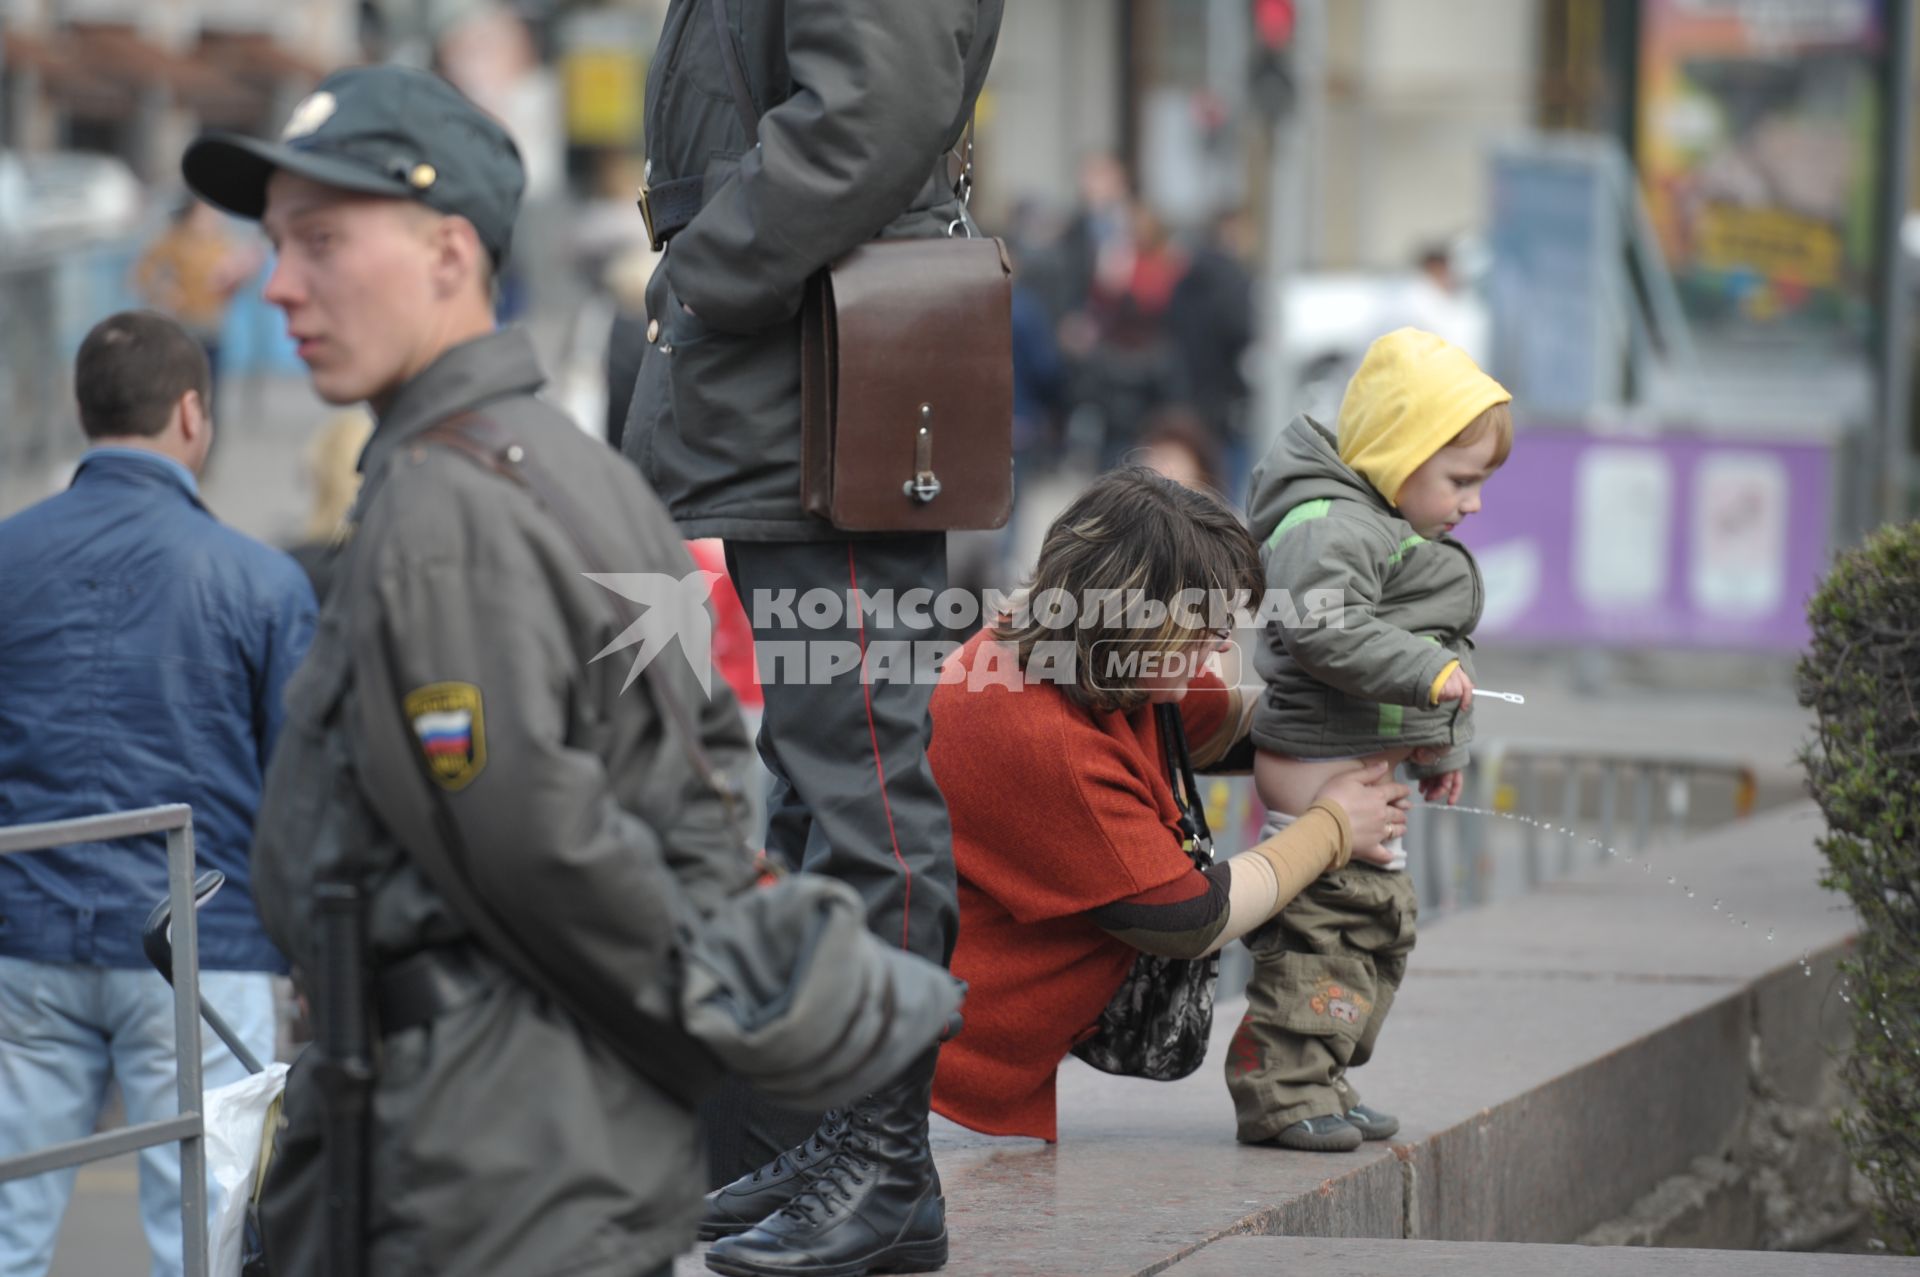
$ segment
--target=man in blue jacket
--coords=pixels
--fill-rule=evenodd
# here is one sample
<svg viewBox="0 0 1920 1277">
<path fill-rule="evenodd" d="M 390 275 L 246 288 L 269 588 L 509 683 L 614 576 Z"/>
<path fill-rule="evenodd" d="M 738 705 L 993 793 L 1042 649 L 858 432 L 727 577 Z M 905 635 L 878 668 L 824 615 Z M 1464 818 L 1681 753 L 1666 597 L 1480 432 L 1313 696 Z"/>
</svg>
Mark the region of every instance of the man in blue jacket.
<svg viewBox="0 0 1920 1277">
<path fill-rule="evenodd" d="M 91 443 L 70 488 L 0 524 L 0 825 L 56 820 L 169 803 L 191 804 L 199 868 L 222 869 L 230 885 L 200 913 L 201 989 L 262 1059 L 274 1049 L 272 977 L 285 963 L 260 929 L 249 892 L 248 851 L 265 765 L 282 718 L 281 688 L 310 643 L 316 610 L 312 589 L 293 560 L 222 525 L 202 505 L 195 480 L 212 443 L 208 367 L 200 346 L 173 321 L 145 311 L 107 318 L 83 341 L 74 370 L 81 423 Z M 0 1158 L 81 1137 L 94 1130 L 110 1076 L 119 1083 L 130 1123 L 172 1117 L 176 1105 L 172 993 L 141 955 L 141 923 L 167 889 L 164 840 L 157 835 L 0 858 Z M 0 1185 L 0 1277 L 45 1273 L 75 1173 L 70 1170 Z M 140 1204 L 156 1277 L 181 1273 L 178 1146 L 167 1145 L 141 1153 Z M 243 1074 L 230 1052 L 209 1034 L 204 1065 L 209 1090 Z"/>
</svg>

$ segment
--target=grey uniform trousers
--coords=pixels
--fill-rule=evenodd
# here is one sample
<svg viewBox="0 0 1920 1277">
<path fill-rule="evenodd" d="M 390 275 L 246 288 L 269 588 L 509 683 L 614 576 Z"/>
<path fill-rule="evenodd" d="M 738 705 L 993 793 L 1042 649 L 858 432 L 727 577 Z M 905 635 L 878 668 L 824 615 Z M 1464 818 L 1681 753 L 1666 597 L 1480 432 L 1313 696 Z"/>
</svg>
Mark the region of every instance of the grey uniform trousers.
<svg viewBox="0 0 1920 1277">
<path fill-rule="evenodd" d="M 913 678 L 915 648 L 947 637 L 933 618 L 932 598 L 947 586 L 946 537 L 936 534 L 869 539 L 778 543 L 736 541 L 726 544 L 727 566 L 753 629 L 766 706 L 756 745 L 772 777 L 765 849 L 788 865 L 838 878 L 861 892 L 875 935 L 944 965 L 950 958 L 957 931 L 957 896 L 947 809 L 929 764 L 931 682 Z M 720 1185 L 763 1164 L 813 1131 L 816 1116 L 783 1113 L 730 1086 L 708 1106 L 712 1183 Z M 851 592 L 892 594 L 892 607 L 856 609 L 848 605 Z M 838 612 L 804 604 L 810 590 L 838 596 Z M 931 647 L 921 647 L 920 675 L 931 678 Z M 921 591 L 918 607 L 902 606 L 909 591 Z"/>
<path fill-rule="evenodd" d="M 950 957 L 957 929 L 957 898 L 948 813 L 929 761 L 931 683 L 913 679 L 912 646 L 943 640 L 929 601 L 918 609 L 899 605 L 909 591 L 941 592 L 947 584 L 945 536 L 918 535 L 873 540 L 779 543 L 733 542 L 726 547 L 729 569 L 753 627 L 766 704 L 756 745 L 773 778 L 766 849 L 805 870 L 838 878 L 861 892 L 875 935 L 944 965 Z M 890 591 L 896 606 L 871 610 L 846 607 L 854 591 L 872 595 Z M 811 590 L 839 596 L 838 620 L 826 605 L 811 611 L 803 602 Z M 802 674 L 796 642 L 805 645 L 806 668 Z M 926 628 L 908 624 L 916 612 Z"/>
</svg>

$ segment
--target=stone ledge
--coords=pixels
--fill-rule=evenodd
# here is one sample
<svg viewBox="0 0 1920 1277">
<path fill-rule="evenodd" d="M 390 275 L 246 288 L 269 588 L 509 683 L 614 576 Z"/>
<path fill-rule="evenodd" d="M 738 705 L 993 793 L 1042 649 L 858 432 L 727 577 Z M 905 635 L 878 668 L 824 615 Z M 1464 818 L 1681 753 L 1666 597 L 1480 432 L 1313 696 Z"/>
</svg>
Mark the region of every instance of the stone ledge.
<svg viewBox="0 0 1920 1277">
<path fill-rule="evenodd" d="M 1061 1076 L 1061 1144 L 991 1139 L 943 1125 L 935 1141 L 949 1202 L 953 1275 L 1154 1274 L 1235 1234 L 1567 1242 L 1624 1213 L 1658 1184 L 1728 1144 L 1746 1103 L 1749 1055 L 1760 1029 L 1787 1085 L 1809 1089 L 1820 1045 L 1845 1027 L 1833 990 L 1832 960 L 1852 935 L 1851 914 L 1818 886 L 1817 811 L 1804 804 L 1655 854 L 1653 873 L 1614 862 L 1541 891 L 1441 921 L 1424 933 L 1374 1062 L 1353 1076 L 1370 1103 L 1401 1115 L 1404 1129 L 1391 1146 L 1369 1145 L 1352 1154 L 1314 1155 L 1237 1145 L 1219 1064 L 1240 1007 L 1220 1007 L 1215 1054 L 1196 1076 L 1171 1085 L 1110 1078 L 1069 1060 Z M 1695 889 L 1692 900 L 1665 880 L 1670 872 Z M 1813 954 L 1814 977 L 1801 974 L 1801 954 Z"/>
<path fill-rule="evenodd" d="M 1251 1277 L 1256 1274 L 1300 1273 L 1318 1277 L 1681 1277 L 1911 1277 L 1920 1272 L 1920 1261 L 1888 1258 L 1648 1248 L 1261 1237 L 1226 1239 L 1165 1271 L 1172 1277 Z"/>
</svg>

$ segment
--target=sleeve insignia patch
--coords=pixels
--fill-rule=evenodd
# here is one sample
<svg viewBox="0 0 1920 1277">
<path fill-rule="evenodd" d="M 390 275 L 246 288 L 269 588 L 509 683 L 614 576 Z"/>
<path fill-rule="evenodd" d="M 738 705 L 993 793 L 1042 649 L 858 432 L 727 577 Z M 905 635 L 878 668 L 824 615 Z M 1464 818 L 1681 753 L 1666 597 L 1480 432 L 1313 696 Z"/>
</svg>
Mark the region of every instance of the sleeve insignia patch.
<svg viewBox="0 0 1920 1277">
<path fill-rule="evenodd" d="M 420 744 L 430 775 L 444 790 L 458 791 L 466 787 L 483 769 L 487 758 L 481 690 L 471 683 L 443 682 L 425 686 L 405 695 L 402 709 Z"/>
</svg>

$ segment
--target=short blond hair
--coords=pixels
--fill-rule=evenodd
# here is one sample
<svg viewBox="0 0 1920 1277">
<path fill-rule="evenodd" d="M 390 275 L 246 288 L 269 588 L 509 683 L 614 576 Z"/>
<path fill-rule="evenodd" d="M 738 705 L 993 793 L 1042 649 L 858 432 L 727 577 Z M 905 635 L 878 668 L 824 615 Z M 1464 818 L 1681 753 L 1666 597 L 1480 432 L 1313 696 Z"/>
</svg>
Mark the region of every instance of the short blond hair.
<svg viewBox="0 0 1920 1277">
<path fill-rule="evenodd" d="M 1497 468 L 1505 463 L 1511 453 L 1514 429 L 1509 402 L 1502 402 L 1493 405 L 1479 414 L 1449 441 L 1448 447 L 1466 447 L 1478 444 L 1491 432 L 1496 440 L 1492 467 Z"/>
</svg>

